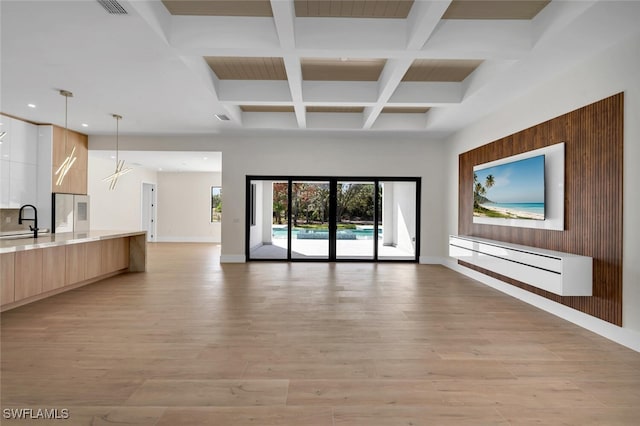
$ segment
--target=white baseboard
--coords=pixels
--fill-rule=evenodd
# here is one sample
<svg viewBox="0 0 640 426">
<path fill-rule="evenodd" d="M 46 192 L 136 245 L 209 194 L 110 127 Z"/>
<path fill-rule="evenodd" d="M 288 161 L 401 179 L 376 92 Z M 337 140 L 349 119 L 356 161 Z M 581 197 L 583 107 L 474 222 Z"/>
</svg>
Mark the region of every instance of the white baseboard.
<svg viewBox="0 0 640 426">
<path fill-rule="evenodd" d="M 444 264 L 444 260 L 442 257 L 432 256 L 420 256 L 419 259 L 419 263 L 422 264 Z"/>
<path fill-rule="evenodd" d="M 245 255 L 221 255 L 220 259 L 220 263 L 245 263 L 246 259 Z"/>
<path fill-rule="evenodd" d="M 167 237 L 157 236 L 156 238 L 156 242 L 174 242 L 178 243 L 182 242 L 197 243 L 215 243 L 220 244 L 220 241 L 216 241 L 215 238 L 207 236 L 202 237 L 184 236 L 176 236 L 178 237 L 171 236 Z"/>
<path fill-rule="evenodd" d="M 566 320 L 615 342 L 634 350 L 640 353 L 640 332 L 621 327 L 615 325 L 579 311 L 522 289 L 460 265 L 453 259 L 447 258 L 442 264 L 447 267 L 460 273 L 536 307 Z"/>
</svg>

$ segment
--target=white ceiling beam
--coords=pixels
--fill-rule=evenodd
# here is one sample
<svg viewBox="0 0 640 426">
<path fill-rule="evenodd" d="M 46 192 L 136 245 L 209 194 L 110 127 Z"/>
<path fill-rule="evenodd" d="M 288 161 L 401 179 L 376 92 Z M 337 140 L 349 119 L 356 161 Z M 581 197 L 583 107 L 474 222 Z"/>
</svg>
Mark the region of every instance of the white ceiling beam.
<svg viewBox="0 0 640 426">
<path fill-rule="evenodd" d="M 214 98 L 214 104 L 218 104 L 220 100 L 219 97 L 220 81 L 202 57 L 184 56 L 179 56 L 182 61 L 203 84 L 204 86 Z M 231 106 L 221 106 L 226 112 L 236 125 L 242 125 L 242 115 L 240 110 Z M 216 115 L 221 111 L 215 110 L 215 106 L 211 113 Z"/>
<path fill-rule="evenodd" d="M 554 1 L 547 5 L 532 21 L 532 39 L 535 44 L 545 41 L 557 36 L 558 32 L 564 30 L 567 26 L 573 22 L 587 10 L 596 4 L 599 0 L 583 0 L 579 2 L 566 2 Z"/>
<path fill-rule="evenodd" d="M 172 16 L 161 2 L 151 2 L 127 1 L 126 8 L 130 7 L 134 9 L 147 24 L 155 31 L 157 35 L 163 39 L 166 44 L 169 44 L 171 29 L 171 24 Z"/>
<path fill-rule="evenodd" d="M 340 46 L 330 49 L 295 49 L 295 55 L 302 58 L 334 58 L 347 57 L 353 59 L 366 59 L 377 58 L 400 59 L 410 58 L 423 59 L 518 59 L 530 52 L 531 46 L 520 49 L 514 49 L 511 42 L 506 40 L 490 45 L 484 45 L 480 51 L 471 51 L 462 42 L 458 48 L 444 49 L 427 47 L 418 51 L 412 51 L 381 49 L 345 49 Z M 282 57 L 290 52 L 279 47 L 238 49 L 225 47 L 211 48 L 201 47 L 203 48 L 179 48 L 180 54 L 195 56 L 230 56 L 253 57 Z"/>
<path fill-rule="evenodd" d="M 389 104 L 407 105 L 416 104 L 426 106 L 431 106 L 451 104 L 458 104 L 462 102 L 463 95 L 462 88 L 462 83 L 450 82 L 401 82 L 397 87 L 396 91 L 388 100 Z"/>
<path fill-rule="evenodd" d="M 280 47 L 286 51 L 293 51 L 295 48 L 295 13 L 293 0 L 271 0 L 271 5 L 273 13 L 274 21 L 279 39 Z M 293 102 L 296 115 L 296 119 L 300 128 L 306 128 L 306 112 L 303 103 L 302 75 L 300 61 L 299 57 L 293 54 L 282 54 L 287 76 L 291 98 Z"/>
<path fill-rule="evenodd" d="M 421 49 L 434 31 L 452 0 L 442 0 L 440 1 L 415 1 L 407 18 L 408 28 L 408 36 L 407 49 L 412 50 L 417 50 Z"/>
<path fill-rule="evenodd" d="M 407 38 L 407 51 L 413 51 L 418 50 L 424 46 L 434 32 L 442 16 L 448 6 L 448 2 L 423 2 L 419 1 L 414 3 L 413 9 L 408 20 L 409 24 Z M 407 71 L 413 62 L 414 58 L 408 58 L 404 59 L 396 59 L 388 60 L 379 80 L 379 89 L 378 104 L 373 107 L 369 107 L 365 108 L 363 129 L 370 129 L 373 125 L 387 102 L 391 97 L 398 87 Z"/>
<path fill-rule="evenodd" d="M 427 113 L 416 113 L 410 114 L 394 113 L 390 114 L 382 113 L 375 122 L 371 129 L 376 130 L 402 130 L 406 129 L 421 130 L 425 130 Z"/>
<path fill-rule="evenodd" d="M 281 112 L 245 112 L 243 115 L 244 126 L 250 128 L 284 129 L 295 129 L 299 128 L 295 115 L 291 113 Z"/>
<path fill-rule="evenodd" d="M 305 102 L 334 102 L 373 103 L 377 101 L 378 97 L 378 82 L 349 81 L 303 81 L 303 90 Z"/>
<path fill-rule="evenodd" d="M 292 101 L 288 81 L 244 80 L 221 80 L 219 84 L 219 99 L 223 102 L 228 102 L 236 104 L 257 104 L 261 102 L 269 102 L 273 104 L 279 102 L 291 103 Z"/>
<path fill-rule="evenodd" d="M 219 48 L 235 49 L 252 48 L 273 48 L 281 46 L 271 18 L 233 17 L 201 16 L 173 16 L 170 42 L 173 47 L 180 49 Z"/>
<path fill-rule="evenodd" d="M 365 108 L 363 129 L 370 129 L 386 103 L 393 94 L 412 63 L 414 59 L 395 59 L 393 60 L 388 60 L 379 80 L 379 91 L 378 100 L 376 106 Z"/>
<path fill-rule="evenodd" d="M 307 126 L 311 129 L 345 129 L 360 130 L 362 127 L 362 113 L 326 113 L 309 113 L 307 119 Z"/>
<path fill-rule="evenodd" d="M 406 23 L 404 19 L 326 18 L 295 18 L 296 47 L 303 50 L 311 48 L 318 49 L 340 49 L 347 50 L 352 49 L 356 50 L 367 49 L 378 50 L 391 49 L 403 49 L 406 45 L 407 38 Z"/>
<path fill-rule="evenodd" d="M 141 17 L 150 27 L 164 42 L 169 47 L 172 34 L 171 30 L 175 30 L 174 19 L 161 2 L 144 2 L 132 1 L 127 4 L 134 8 Z M 201 56 L 192 56 L 178 55 L 179 58 L 203 84 L 212 96 L 215 104 L 219 104 L 218 91 L 219 80 Z M 214 107 L 210 113 L 215 114 L 224 113 L 230 117 L 233 126 L 242 126 L 242 114 L 238 106 L 232 105 L 220 105 L 218 109 Z"/>
<path fill-rule="evenodd" d="M 492 57 L 508 59 L 512 58 L 516 59 L 531 51 L 533 45 L 531 23 L 526 20 L 442 20 L 422 49 L 425 53 L 438 55 L 438 52 L 448 52 L 448 56 L 459 55 L 459 59 L 480 59 Z"/>
</svg>

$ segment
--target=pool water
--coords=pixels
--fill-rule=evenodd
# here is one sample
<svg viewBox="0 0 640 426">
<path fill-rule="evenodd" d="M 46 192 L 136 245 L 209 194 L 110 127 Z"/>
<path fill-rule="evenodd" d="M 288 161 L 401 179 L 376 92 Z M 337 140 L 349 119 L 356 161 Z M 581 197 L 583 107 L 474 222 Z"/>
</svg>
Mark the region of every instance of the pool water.
<svg viewBox="0 0 640 426">
<path fill-rule="evenodd" d="M 342 229 L 337 231 L 337 239 L 343 239 L 372 240 L 373 238 L 374 228 L 366 228 L 364 229 Z M 297 228 L 295 226 L 292 230 L 292 238 L 298 239 L 298 234 L 302 232 L 307 237 L 303 237 L 299 239 L 328 239 L 328 228 L 315 229 Z M 280 228 L 272 228 L 272 235 L 274 239 L 287 239 L 287 227 L 282 227 Z M 378 228 L 378 239 L 382 238 L 382 228 Z"/>
</svg>

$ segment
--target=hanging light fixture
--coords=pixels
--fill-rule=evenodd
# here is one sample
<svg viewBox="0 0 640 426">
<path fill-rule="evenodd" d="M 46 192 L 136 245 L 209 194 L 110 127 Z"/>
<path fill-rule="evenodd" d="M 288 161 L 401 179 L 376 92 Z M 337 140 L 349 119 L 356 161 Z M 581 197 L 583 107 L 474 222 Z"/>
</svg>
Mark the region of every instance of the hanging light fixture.
<svg viewBox="0 0 640 426">
<path fill-rule="evenodd" d="M 119 177 L 131 171 L 133 169 L 124 167 L 124 160 L 119 160 L 119 121 L 123 117 L 114 113 L 113 116 L 116 120 L 116 163 L 115 172 L 109 176 L 103 179 L 103 181 L 110 181 L 109 190 L 114 190 Z"/>
<path fill-rule="evenodd" d="M 63 162 L 58 168 L 55 173 L 57 177 L 56 182 L 56 186 L 61 186 L 65 177 L 77 158 L 75 155 L 75 150 L 76 148 L 74 143 L 71 153 L 67 156 Z M 65 118 L 64 141 L 64 153 L 67 154 L 68 128 L 68 98 L 73 97 L 73 93 L 69 91 L 64 90 L 60 90 L 60 95 L 65 96 Z"/>
</svg>

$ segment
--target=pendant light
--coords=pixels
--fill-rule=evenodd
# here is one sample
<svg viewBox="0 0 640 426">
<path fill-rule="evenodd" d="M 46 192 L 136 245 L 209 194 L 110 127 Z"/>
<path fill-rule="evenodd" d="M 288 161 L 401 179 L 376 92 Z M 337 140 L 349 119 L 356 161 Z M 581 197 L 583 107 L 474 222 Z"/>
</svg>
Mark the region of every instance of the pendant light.
<svg viewBox="0 0 640 426">
<path fill-rule="evenodd" d="M 103 181 L 110 181 L 109 190 L 114 190 L 119 177 L 131 171 L 133 169 L 124 167 L 124 160 L 119 160 L 119 121 L 123 117 L 114 113 L 113 116 L 116 120 L 116 163 L 115 172 L 109 176 L 103 179 Z"/>
<path fill-rule="evenodd" d="M 77 158 L 75 155 L 76 148 L 74 143 L 73 149 L 70 154 L 67 156 L 63 162 L 58 168 L 55 173 L 57 177 L 56 182 L 56 186 L 61 186 L 65 177 Z M 68 98 L 73 97 L 73 93 L 69 91 L 65 90 L 60 90 L 60 95 L 65 96 L 65 118 L 64 141 L 64 153 L 67 154 L 68 128 Z"/>
</svg>

